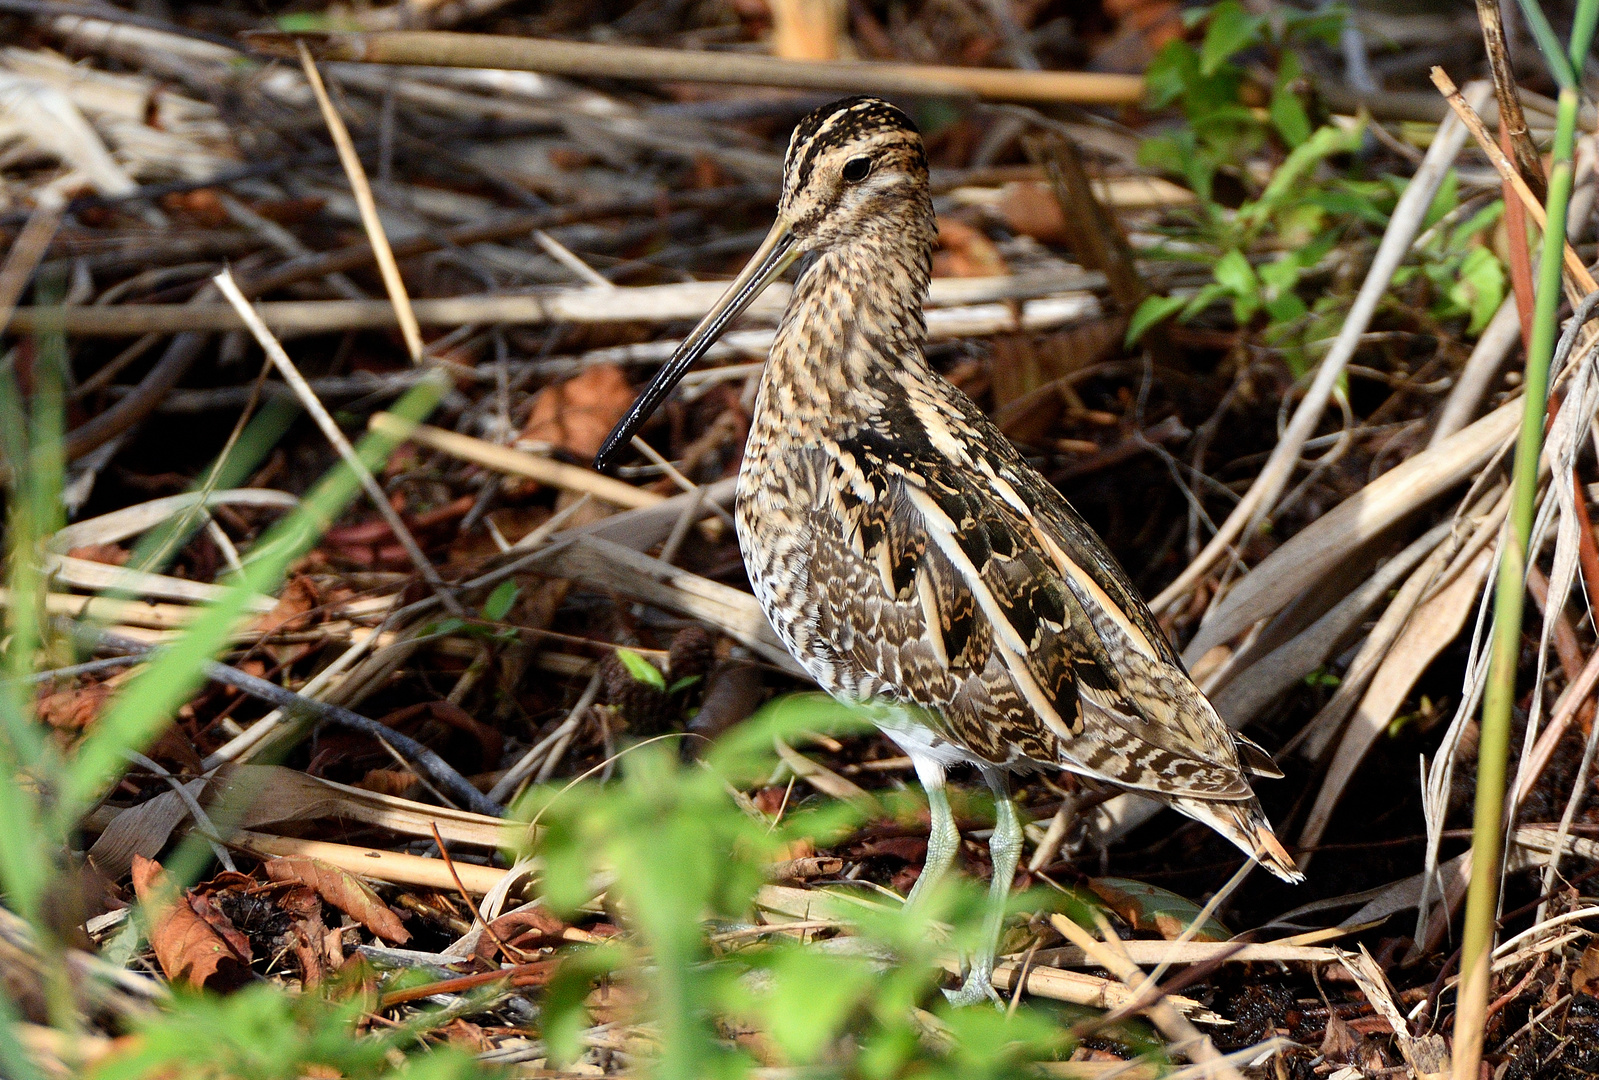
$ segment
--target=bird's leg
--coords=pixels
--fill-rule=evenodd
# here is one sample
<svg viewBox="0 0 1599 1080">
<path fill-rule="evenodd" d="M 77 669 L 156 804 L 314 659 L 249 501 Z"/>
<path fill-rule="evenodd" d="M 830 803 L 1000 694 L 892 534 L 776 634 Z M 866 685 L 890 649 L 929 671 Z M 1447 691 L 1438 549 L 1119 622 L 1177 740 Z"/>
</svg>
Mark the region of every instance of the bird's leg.
<svg viewBox="0 0 1599 1080">
<path fill-rule="evenodd" d="M 960 990 L 945 993 L 953 1006 L 976 1004 L 985 1000 L 1001 1001 L 991 982 L 999 938 L 1005 918 L 1005 911 L 1023 843 L 1022 828 L 1004 775 L 996 770 L 983 770 L 995 798 L 996 822 L 990 841 L 992 872 L 982 942 L 973 957 L 966 980 Z"/>
<path fill-rule="evenodd" d="M 914 757 L 915 767 L 928 799 L 931 822 L 927 851 L 922 871 L 906 900 L 906 908 L 911 907 L 924 897 L 930 894 L 952 865 L 960 843 L 960 837 L 955 824 L 945 788 L 945 770 L 941 764 Z"/>
</svg>

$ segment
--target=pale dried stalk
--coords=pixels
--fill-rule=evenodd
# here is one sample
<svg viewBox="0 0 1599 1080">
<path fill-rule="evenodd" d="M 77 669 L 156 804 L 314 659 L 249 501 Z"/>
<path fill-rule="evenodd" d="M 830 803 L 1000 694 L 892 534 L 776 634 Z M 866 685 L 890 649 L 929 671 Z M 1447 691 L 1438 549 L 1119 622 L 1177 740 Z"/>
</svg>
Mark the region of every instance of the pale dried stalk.
<svg viewBox="0 0 1599 1080">
<path fill-rule="evenodd" d="M 228 299 L 286 383 L 292 388 L 325 436 L 355 475 L 421 575 L 453 615 L 464 616 L 464 610 L 450 592 L 377 481 L 304 378 L 238 288 L 229 270 L 225 269 L 213 279 L 224 296 Z"/>
<path fill-rule="evenodd" d="M 1081 104 L 1135 104 L 1144 98 L 1143 78 L 1135 75 L 885 63 L 792 61 L 759 55 L 585 43 L 499 35 L 394 31 L 373 33 L 332 33 L 315 41 L 319 59 L 374 63 L 539 71 L 543 74 L 758 85 L 893 95 L 974 96 L 998 100 L 1073 102 Z M 251 34 L 250 43 L 260 52 L 288 57 L 301 42 L 285 34 Z"/>
<path fill-rule="evenodd" d="M 297 42 L 298 53 L 306 78 L 312 89 L 334 142 L 342 165 L 349 179 L 378 266 L 393 305 L 412 363 L 421 363 L 423 346 L 419 325 L 378 212 L 365 172 L 347 129 L 328 95 L 319 71 L 303 43 Z"/>
<path fill-rule="evenodd" d="M 57 196 L 45 192 L 29 216 L 23 228 L 12 245 L 0 270 L 0 333 L 8 327 L 21 296 L 56 232 L 64 209 L 64 202 Z"/>
<path fill-rule="evenodd" d="M 530 479 L 554 487 L 590 495 L 628 510 L 655 506 L 665 501 L 667 497 L 603 475 L 588 469 L 560 462 L 458 433 L 426 425 L 410 425 L 391 414 L 379 412 L 370 417 L 369 426 L 373 431 L 406 438 L 412 442 L 497 471 Z"/>
<path fill-rule="evenodd" d="M 1196 1065 L 1209 1065 L 1221 1076 L 1231 1080 L 1243 1080 L 1242 1074 L 1218 1052 L 1208 1038 L 1199 1031 L 1162 996 L 1143 1010 L 1171 1044 L 1170 1050 L 1190 1057 Z M 1126 956 L 1117 952 L 1109 945 L 1094 938 L 1084 929 L 1062 915 L 1057 914 L 1050 917 L 1051 925 L 1098 964 L 1111 972 L 1137 995 L 1144 980 L 1144 973 Z M 1108 923 L 1101 928 L 1109 932 Z"/>
</svg>

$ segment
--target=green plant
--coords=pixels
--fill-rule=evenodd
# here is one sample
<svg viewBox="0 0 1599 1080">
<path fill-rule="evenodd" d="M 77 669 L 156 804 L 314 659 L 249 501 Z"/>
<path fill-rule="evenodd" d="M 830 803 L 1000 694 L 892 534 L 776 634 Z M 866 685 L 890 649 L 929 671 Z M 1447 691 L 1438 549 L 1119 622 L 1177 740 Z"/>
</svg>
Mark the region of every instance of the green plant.
<svg viewBox="0 0 1599 1080">
<path fill-rule="evenodd" d="M 157 1076 L 179 1080 L 272 1080 L 333 1073 L 347 1080 L 376 1080 L 380 1077 L 402 1077 L 406 1080 L 465 1080 L 485 1074 L 470 1056 L 447 1046 L 407 1060 L 402 1052 L 417 1036 L 404 1030 L 359 1038 L 354 1030 L 363 1010 L 359 996 L 345 1002 L 316 993 L 292 997 L 270 986 L 254 986 L 228 996 L 185 994 L 176 999 L 172 1007 L 140 1023 L 133 1050 L 113 1056 L 87 1074 L 89 1080 L 128 1080 Z"/>
<path fill-rule="evenodd" d="M 1347 301 L 1330 294 L 1307 303 L 1299 289 L 1352 228 L 1384 224 L 1405 181 L 1387 177 L 1371 180 L 1322 173 L 1325 159 L 1359 149 L 1365 127 L 1314 126 L 1300 92 L 1304 74 L 1292 46 L 1316 39 L 1335 40 L 1344 14 L 1336 8 L 1305 15 L 1286 8 L 1276 30 L 1266 18 L 1248 14 L 1237 0 L 1225 2 L 1188 12 L 1187 18 L 1206 27 L 1199 46 L 1180 40 L 1169 43 L 1151 64 L 1146 78 L 1151 106 L 1179 106 L 1185 122 L 1172 131 L 1143 141 L 1140 162 L 1182 178 L 1197 196 L 1194 207 L 1166 232 L 1171 242 L 1156 256 L 1203 267 L 1212 279 L 1191 293 L 1149 296 L 1134 313 L 1127 332 L 1128 344 L 1136 342 L 1151 326 L 1173 316 L 1184 322 L 1219 303 L 1229 304 L 1234 321 L 1244 328 L 1264 318 L 1264 341 L 1281 349 L 1296 377 L 1308 369 L 1307 345 L 1332 333 Z M 1426 244 L 1400 283 L 1419 274 L 1432 288 L 1431 313 L 1438 319 L 1469 313 L 1473 330 L 1484 324 L 1504 295 L 1504 271 L 1479 238 L 1498 218 L 1490 207 Z M 1428 227 L 1456 209 L 1455 183 L 1449 182 L 1429 208 Z M 1275 76 L 1241 58 L 1254 52 L 1275 58 Z M 1269 172 L 1257 173 L 1244 165 L 1265 153 L 1278 159 Z M 1226 205 L 1217 192 L 1224 175 L 1232 192 Z"/>
<path fill-rule="evenodd" d="M 42 570 L 43 543 L 62 524 L 64 335 L 46 325 L 33 338 L 30 392 L 24 393 L 15 372 L 15 352 L 0 367 L 0 449 L 9 468 L 6 543 L 9 592 L 0 679 L 0 784 L 0 888 L 5 904 L 30 923 L 46 959 L 42 966 L 51 1024 L 70 1035 L 79 1023 L 66 964 L 50 960 L 77 931 L 70 901 L 77 873 L 65 860 L 78 821 L 120 775 L 128 751 L 144 751 L 202 682 L 204 665 L 222 651 L 251 597 L 276 591 L 288 567 L 311 547 L 360 490 L 357 479 L 345 464 L 334 469 L 285 517 L 251 548 L 228 591 L 120 690 L 76 745 L 65 750 L 36 721 L 30 678 L 40 667 L 73 661 L 73 640 L 44 615 L 48 581 Z M 197 1055 L 194 1031 L 233 1024 L 259 1032 L 266 1024 L 283 1043 L 207 1042 L 219 1054 L 247 1054 L 210 1059 L 217 1068 L 183 1075 L 298 1076 L 300 1070 L 271 1056 L 323 1047 L 349 1024 L 341 1011 L 315 999 L 296 1004 L 272 991 L 222 1001 L 183 998 L 148 1023 L 148 1045 Z M 0 1073 L 28 1078 L 39 1074 L 14 1037 L 15 1007 L 0 993 Z M 412 420 L 425 419 L 443 394 L 444 381 L 432 377 L 408 391 L 394 410 Z M 400 440 L 374 433 L 361 441 L 360 453 L 370 468 L 380 468 Z M 244 441 L 254 454 L 285 428 L 284 417 L 274 409 Z M 39 286 L 39 301 L 47 306 L 60 298 L 59 283 L 47 278 Z M 146 540 L 155 562 L 175 545 L 160 537 Z M 419 1075 L 460 1075 L 440 1058 Z M 231 459 L 217 466 L 223 479 L 241 476 L 239 462 Z M 365 1060 L 372 1049 L 351 1044 L 349 1061 Z M 146 1075 L 125 1062 L 114 1076 Z M 386 1063 L 393 1044 L 381 1045 L 376 1054 Z"/>
<path fill-rule="evenodd" d="M 1508 534 L 1504 539 L 1495 590 L 1493 634 L 1481 717 L 1472 844 L 1472 870 L 1464 923 L 1454 1038 L 1454 1077 L 1469 1080 L 1477 1077 L 1487 1016 L 1490 969 L 1503 851 L 1505 783 L 1520 654 L 1528 553 L 1535 512 L 1539 467 L 1548 402 L 1549 371 L 1558 331 L 1566 218 L 1574 179 L 1573 161 L 1579 98 L 1578 74 L 1584 67 L 1599 16 L 1599 0 L 1579 0 L 1568 49 L 1562 49 L 1538 4 L 1522 0 L 1520 6 L 1559 87 L 1555 133 L 1545 209 L 1548 226 L 1544 232 L 1524 378 L 1524 407 L 1514 460 Z"/>
<path fill-rule="evenodd" d="M 754 1061 L 725 1037 L 730 1030 L 757 1030 L 787 1064 L 867 1077 L 997 1077 L 1030 1075 L 1029 1064 L 1061 1050 L 1064 1035 L 1046 1014 L 1025 1007 L 1009 1018 L 988 1009 L 947 1010 L 939 997 L 937 1021 L 920 1011 L 940 977 L 939 952 L 974 944 L 982 931 L 982 899 L 971 886 L 952 882 L 924 910 L 909 913 L 866 894 L 816 897 L 817 910 L 846 916 L 858 935 L 849 951 L 746 937 L 719 947 L 706 939 L 705 920 L 745 920 L 765 880 L 764 870 L 781 847 L 805 838 L 825 842 L 858 820 L 859 809 L 837 802 L 792 807 L 777 821 L 740 808 L 728 792 L 773 775 L 773 738 L 793 739 L 807 731 L 860 723 L 858 714 L 817 695 L 796 695 L 773 704 L 711 746 L 700 765 L 683 765 L 674 750 L 658 742 L 626 756 L 620 784 L 532 792 L 520 810 L 546 828 L 537 850 L 544 860 L 546 900 L 558 910 L 572 912 L 602 888 L 633 931 L 627 943 L 614 941 L 579 953 L 566 961 L 545 1002 L 545 1036 L 553 1051 L 569 1060 L 580 1051 L 581 1003 L 600 974 L 637 982 L 647 993 L 647 1015 L 659 1036 L 653 1074 L 674 1079 L 744 1076 Z"/>
</svg>

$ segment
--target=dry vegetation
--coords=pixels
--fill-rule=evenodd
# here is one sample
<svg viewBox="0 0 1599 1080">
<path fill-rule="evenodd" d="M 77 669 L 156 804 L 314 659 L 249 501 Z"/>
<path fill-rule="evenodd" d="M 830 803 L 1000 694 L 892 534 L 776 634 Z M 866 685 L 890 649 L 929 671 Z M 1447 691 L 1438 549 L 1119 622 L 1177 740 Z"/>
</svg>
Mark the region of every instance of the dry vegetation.
<svg viewBox="0 0 1599 1080">
<path fill-rule="evenodd" d="M 1526 19 L 1507 3 L 1497 89 L 1479 19 L 1498 4 L 1364 5 L 1354 20 L 1262 0 L 1183 9 L 1173 0 L 642 0 L 416 0 L 391 6 L 140 3 L 131 8 L 0 0 L 0 207 L 8 252 L 0 276 L 0 436 L 9 486 L 0 850 L 1 1074 L 27 1076 L 673 1075 L 1011 1076 L 1433 1076 L 1449 1068 L 1495 571 L 1504 544 L 1545 199 L 1559 108 Z M 726 507 L 783 287 L 772 289 L 660 413 L 617 480 L 588 468 L 602 438 L 767 229 L 791 125 L 814 106 L 853 90 L 883 93 L 910 108 L 927 137 L 940 217 L 930 352 L 1086 515 L 1137 581 L 1224 718 L 1273 751 L 1289 778 L 1257 787 L 1310 883 L 1275 883 L 1203 827 L 1059 773 L 1021 787 L 1028 839 L 997 980 L 1013 1010 L 946 1010 L 937 992 L 978 923 L 972 891 L 953 887 L 931 923 L 897 915 L 926 853 L 927 803 L 896 746 L 815 700 L 749 594 Z M 1599 807 L 1593 804 L 1599 555 L 1591 520 L 1599 398 L 1590 338 L 1575 325 L 1557 353 L 1514 705 L 1499 948 L 1483 1026 L 1484 1077 L 1545 1080 L 1599 1070 Z M 1563 319 L 1594 287 L 1595 111 L 1579 110 Z M 955 792 L 967 877 L 984 879 L 991 811 L 975 784 Z M 1427 76 L 1437 63 L 1461 86 L 1470 132 Z M 1577 5 L 1549 10 L 1563 41 Z M 528 37 L 603 45 L 567 53 Z M 408 28 L 485 36 L 393 37 Z"/>
</svg>

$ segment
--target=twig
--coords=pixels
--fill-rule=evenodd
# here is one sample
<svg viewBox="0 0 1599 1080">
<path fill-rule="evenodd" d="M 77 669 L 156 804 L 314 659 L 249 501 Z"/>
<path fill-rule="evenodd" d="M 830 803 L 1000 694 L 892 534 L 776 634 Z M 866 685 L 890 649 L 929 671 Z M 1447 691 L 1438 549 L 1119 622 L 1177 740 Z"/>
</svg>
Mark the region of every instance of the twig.
<svg viewBox="0 0 1599 1080">
<path fill-rule="evenodd" d="M 1510 140 L 1516 159 L 1518 172 L 1535 190 L 1536 201 L 1542 202 L 1547 189 L 1541 158 L 1529 134 L 1509 56 L 1499 0 L 1477 0 L 1476 8 L 1483 35 L 1485 49 L 1493 79 L 1501 126 Z"/>
<path fill-rule="evenodd" d="M 307 80 L 314 93 L 347 175 L 381 274 L 400 325 L 402 335 L 413 363 L 421 363 L 423 347 L 420 329 L 390 244 L 381 222 L 368 180 L 347 129 L 328 95 L 319 71 L 304 43 L 296 42 L 298 55 Z"/>
<path fill-rule="evenodd" d="M 165 781 L 193 818 L 197 829 L 206 839 L 220 863 L 227 871 L 236 872 L 236 867 L 223 842 L 221 832 L 184 782 L 158 763 L 141 753 L 128 749 L 125 754 L 130 760 L 154 773 Z"/>
<path fill-rule="evenodd" d="M 521 950 L 514 950 L 502 940 L 494 929 L 490 921 L 482 917 L 462 882 L 453 860 L 448 853 L 447 847 L 435 823 L 432 827 L 432 833 L 440 855 L 468 910 L 472 912 L 473 920 L 482 923 L 484 931 L 499 949 L 502 956 L 513 962 L 523 955 Z"/>
<path fill-rule="evenodd" d="M 1220 1055 L 1208 1038 L 1197 1029 L 1163 997 L 1148 1005 L 1145 1011 L 1153 1023 L 1172 1044 L 1171 1050 L 1190 1056 L 1197 1065 L 1213 1065 L 1218 1074 L 1230 1080 L 1244 1080 L 1237 1068 Z M 1051 924 L 1065 937 L 1084 951 L 1097 964 L 1114 974 L 1137 997 L 1144 980 L 1144 973 L 1130 960 L 1103 942 L 1096 940 L 1081 927 L 1063 915 L 1055 914 L 1050 917 Z M 1106 925 L 1101 929 L 1110 934 Z"/>
<path fill-rule="evenodd" d="M 523 780 L 536 769 L 552 745 L 570 734 L 595 700 L 603 683 L 603 677 L 600 671 L 596 670 L 582 694 L 565 719 L 551 733 L 525 753 L 490 789 L 489 798 L 502 802 L 513 795 Z"/>
<path fill-rule="evenodd" d="M 0 269 L 0 333 L 6 329 L 22 295 L 56 233 L 64 210 L 62 201 L 58 198 L 45 197 L 40 200 L 8 251 L 4 264 Z"/>
<path fill-rule="evenodd" d="M 1511 185 L 1540 231 L 1547 229 L 1547 218 L 1544 208 L 1521 175 L 1505 156 L 1470 103 L 1465 100 L 1448 75 L 1439 67 L 1433 67 L 1431 79 L 1477 142 L 1481 150 L 1504 180 Z M 1567 243 L 1563 249 L 1563 259 L 1566 270 L 1576 281 L 1583 295 L 1599 289 L 1599 285 L 1571 246 Z"/>
<path fill-rule="evenodd" d="M 529 70 L 551 75 L 788 87 L 845 92 L 944 97 L 976 96 L 985 99 L 1132 105 L 1143 99 L 1143 78 L 1133 75 L 861 62 L 795 61 L 742 53 L 688 51 L 507 36 L 415 31 L 334 33 L 314 38 L 269 32 L 247 34 L 247 43 L 260 54 L 290 58 L 310 40 L 320 59 L 386 64 Z"/>
<path fill-rule="evenodd" d="M 294 390 L 325 436 L 355 475 L 421 575 L 453 615 L 459 616 L 465 613 L 413 536 L 366 465 L 313 392 L 303 376 L 239 290 L 229 271 L 225 269 L 214 280 L 234 308 L 285 381 Z"/>
<path fill-rule="evenodd" d="M 655 506 L 665 501 L 666 496 L 608 477 L 589 469 L 556 461 L 480 439 L 427 425 L 410 426 L 387 412 L 373 414 L 369 421 L 370 430 L 392 435 L 402 435 L 409 441 L 494 470 L 531 479 L 550 486 L 591 495 L 606 502 L 629 509 Z"/>
</svg>

